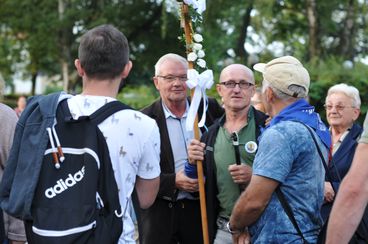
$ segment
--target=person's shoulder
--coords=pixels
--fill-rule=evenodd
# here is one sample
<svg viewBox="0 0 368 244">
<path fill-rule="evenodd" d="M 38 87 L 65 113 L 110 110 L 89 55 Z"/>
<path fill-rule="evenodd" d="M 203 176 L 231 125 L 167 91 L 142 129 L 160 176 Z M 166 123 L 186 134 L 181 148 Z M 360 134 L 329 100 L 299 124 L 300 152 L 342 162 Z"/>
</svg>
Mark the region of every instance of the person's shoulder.
<svg viewBox="0 0 368 244">
<path fill-rule="evenodd" d="M 1 103 L 0 104 L 0 113 L 5 114 L 10 114 L 14 113 L 14 110 L 12 108 L 5 104 Z"/>
<path fill-rule="evenodd" d="M 12 108 L 5 104 L 1 103 L 0 104 L 0 116 L 2 120 L 2 121 L 6 119 L 7 120 L 17 120 L 17 116 L 15 111 Z"/>
<path fill-rule="evenodd" d="M 270 127 L 277 130 L 288 131 L 295 131 L 295 129 L 302 130 L 304 129 L 307 130 L 303 124 L 299 122 L 293 121 L 281 121 L 275 125 L 274 125 Z"/>
<path fill-rule="evenodd" d="M 257 124 L 265 125 L 265 123 L 267 119 L 269 116 L 263 112 L 259 110 L 258 110 L 252 106 L 254 114 L 254 117 Z"/>
<path fill-rule="evenodd" d="M 224 113 L 224 109 L 218 102 L 215 98 L 209 97 L 208 98 L 208 105 L 209 109 L 214 110 L 218 111 L 217 112 L 217 113 L 222 114 Z"/>
<path fill-rule="evenodd" d="M 156 100 L 152 103 L 149 105 L 145 107 L 140 110 L 141 112 L 150 116 L 151 115 L 154 113 L 160 108 L 161 104 L 161 100 L 159 99 Z"/>
<path fill-rule="evenodd" d="M 225 115 L 222 115 L 222 116 L 216 119 L 211 126 L 208 127 L 208 131 L 205 133 L 213 133 L 218 130 L 221 125 L 222 127 L 225 121 Z"/>
<path fill-rule="evenodd" d="M 116 115 L 121 117 L 122 119 L 122 123 L 127 123 L 131 125 L 140 126 L 152 126 L 156 125 L 156 121 L 147 115 L 140 111 L 139 111 L 132 109 L 126 109 L 117 112 Z"/>
<path fill-rule="evenodd" d="M 208 103 L 210 104 L 215 105 L 218 106 L 216 105 L 220 106 L 218 102 L 215 98 L 209 97 L 208 98 Z"/>
<path fill-rule="evenodd" d="M 263 137 L 268 137 L 277 138 L 278 141 L 283 140 L 290 141 L 296 136 L 301 134 L 297 132 L 302 130 L 302 134 L 307 133 L 307 129 L 300 123 L 293 121 L 282 121 L 272 126 L 271 126 L 265 130 L 262 136 Z"/>
</svg>

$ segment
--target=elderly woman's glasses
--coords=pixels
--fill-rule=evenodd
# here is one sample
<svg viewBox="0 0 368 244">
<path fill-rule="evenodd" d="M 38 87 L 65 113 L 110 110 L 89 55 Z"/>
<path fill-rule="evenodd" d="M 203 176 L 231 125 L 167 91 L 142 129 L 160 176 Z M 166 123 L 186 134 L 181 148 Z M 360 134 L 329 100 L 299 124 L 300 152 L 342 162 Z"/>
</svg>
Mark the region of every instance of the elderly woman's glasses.
<svg viewBox="0 0 368 244">
<path fill-rule="evenodd" d="M 346 108 L 354 108 L 353 106 L 349 106 L 339 105 L 339 104 L 334 106 L 334 105 L 329 104 L 325 104 L 324 106 L 327 111 L 329 111 L 333 109 L 334 108 L 337 110 L 335 111 L 339 111 L 339 112 L 344 110 Z"/>
</svg>

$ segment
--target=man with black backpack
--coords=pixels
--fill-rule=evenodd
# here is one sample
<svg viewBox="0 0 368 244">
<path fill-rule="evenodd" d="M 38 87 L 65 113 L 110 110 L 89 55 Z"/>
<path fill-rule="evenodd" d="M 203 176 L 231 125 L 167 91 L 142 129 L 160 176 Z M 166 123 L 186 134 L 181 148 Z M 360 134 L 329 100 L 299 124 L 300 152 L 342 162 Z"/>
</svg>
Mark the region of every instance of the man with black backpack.
<svg viewBox="0 0 368 244">
<path fill-rule="evenodd" d="M 134 243 L 134 225 L 129 215 L 130 197 L 135 187 L 141 208 L 148 208 L 153 202 L 158 192 L 160 168 L 159 166 L 160 142 L 159 130 L 154 120 L 116 101 L 116 97 L 122 80 L 127 77 L 132 66 L 129 60 L 129 51 L 127 39 L 119 30 L 109 25 L 103 25 L 91 29 L 82 36 L 79 48 L 79 56 L 75 63 L 78 73 L 83 78 L 83 90 L 81 94 L 72 97 L 61 94 L 42 96 L 31 99 L 16 129 L 13 146 L 0 190 L 0 198 L 3 209 L 13 215 L 25 219 L 28 243 Z"/>
</svg>

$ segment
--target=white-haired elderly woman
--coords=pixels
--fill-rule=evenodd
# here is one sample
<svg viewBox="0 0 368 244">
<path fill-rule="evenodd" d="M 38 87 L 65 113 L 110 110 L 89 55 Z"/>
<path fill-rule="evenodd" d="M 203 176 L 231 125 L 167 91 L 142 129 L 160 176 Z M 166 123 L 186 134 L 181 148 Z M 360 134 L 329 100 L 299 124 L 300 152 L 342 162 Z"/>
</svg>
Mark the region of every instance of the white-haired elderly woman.
<svg viewBox="0 0 368 244">
<path fill-rule="evenodd" d="M 336 191 L 339 187 L 341 179 L 346 175 L 351 165 L 357 144 L 357 140 L 362 132 L 362 127 L 355 122 L 359 116 L 361 101 L 358 89 L 352 86 L 342 83 L 330 87 L 328 91 L 325 103 L 326 114 L 327 120 L 330 126 L 330 130 L 332 141 L 332 146 L 331 150 L 332 154 L 332 158 L 328 165 L 329 171 L 332 177 L 332 181 Z M 330 213 L 334 198 L 336 194 L 326 176 L 325 186 L 324 203 L 321 210 L 322 219 L 326 220 Z"/>
</svg>

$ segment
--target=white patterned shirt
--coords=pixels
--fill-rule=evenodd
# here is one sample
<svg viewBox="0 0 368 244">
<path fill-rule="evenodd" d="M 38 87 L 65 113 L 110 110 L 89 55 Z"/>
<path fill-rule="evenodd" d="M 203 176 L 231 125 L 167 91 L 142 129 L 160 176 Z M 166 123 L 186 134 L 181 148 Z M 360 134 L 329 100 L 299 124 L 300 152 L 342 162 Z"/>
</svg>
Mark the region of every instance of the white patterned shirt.
<svg viewBox="0 0 368 244">
<path fill-rule="evenodd" d="M 135 243 L 134 238 L 134 225 L 130 215 L 129 203 L 135 184 L 136 176 L 145 179 L 152 179 L 160 176 L 160 171 L 160 139 L 159 130 L 155 121 L 142 113 L 134 110 L 126 109 L 112 115 L 102 122 L 99 127 L 105 138 L 108 146 L 111 160 L 119 192 L 119 198 L 122 209 L 124 211 L 123 222 L 123 232 L 118 243 Z M 91 114 L 108 102 L 117 100 L 110 97 L 100 96 L 76 95 L 68 100 L 68 105 L 71 113 L 74 119 Z"/>
</svg>

